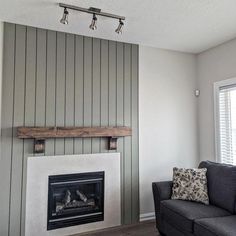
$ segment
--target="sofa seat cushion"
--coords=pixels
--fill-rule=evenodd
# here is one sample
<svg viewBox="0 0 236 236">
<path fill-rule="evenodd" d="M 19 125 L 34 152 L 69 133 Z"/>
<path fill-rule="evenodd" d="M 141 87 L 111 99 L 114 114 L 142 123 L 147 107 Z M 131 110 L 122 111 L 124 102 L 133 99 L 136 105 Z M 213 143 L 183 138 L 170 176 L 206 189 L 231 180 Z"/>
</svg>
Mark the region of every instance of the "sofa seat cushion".
<svg viewBox="0 0 236 236">
<path fill-rule="evenodd" d="M 178 229 L 182 231 L 193 233 L 193 228 L 194 220 L 204 218 L 220 217 L 232 215 L 229 212 L 225 210 L 212 205 L 206 205 L 199 203 L 187 201 L 179 200 L 165 200 L 161 202 L 161 208 L 160 210 L 162 219 Z"/>
<path fill-rule="evenodd" d="M 195 221 L 194 228 L 194 234 L 197 236 L 235 236 L 236 234 L 236 216 L 234 215 L 232 216 L 220 217 L 212 218 L 200 219 Z"/>
</svg>

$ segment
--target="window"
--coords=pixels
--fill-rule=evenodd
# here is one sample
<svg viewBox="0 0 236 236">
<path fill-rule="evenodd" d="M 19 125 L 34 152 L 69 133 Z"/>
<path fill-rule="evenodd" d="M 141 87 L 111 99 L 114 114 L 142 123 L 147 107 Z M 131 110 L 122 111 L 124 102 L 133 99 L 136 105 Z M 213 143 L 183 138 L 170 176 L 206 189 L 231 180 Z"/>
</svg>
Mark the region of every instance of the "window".
<svg viewBox="0 0 236 236">
<path fill-rule="evenodd" d="M 216 136 L 216 152 L 218 161 L 223 163 L 232 164 L 236 165 L 236 79 L 227 80 L 215 83 L 215 106 Z"/>
</svg>

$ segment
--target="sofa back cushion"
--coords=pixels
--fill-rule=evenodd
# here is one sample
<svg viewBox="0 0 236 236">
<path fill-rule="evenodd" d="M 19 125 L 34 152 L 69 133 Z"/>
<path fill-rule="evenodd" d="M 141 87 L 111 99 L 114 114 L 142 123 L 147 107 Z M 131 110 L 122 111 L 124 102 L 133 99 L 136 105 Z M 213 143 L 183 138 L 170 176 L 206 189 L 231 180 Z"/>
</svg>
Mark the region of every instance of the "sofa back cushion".
<svg viewBox="0 0 236 236">
<path fill-rule="evenodd" d="M 207 168 L 207 176 L 208 188 L 208 192 L 210 203 L 211 204 L 215 205 L 224 209 L 227 210 L 233 214 L 236 212 L 236 166 L 235 166 L 207 161 L 204 161 L 200 163 L 199 168 Z"/>
</svg>

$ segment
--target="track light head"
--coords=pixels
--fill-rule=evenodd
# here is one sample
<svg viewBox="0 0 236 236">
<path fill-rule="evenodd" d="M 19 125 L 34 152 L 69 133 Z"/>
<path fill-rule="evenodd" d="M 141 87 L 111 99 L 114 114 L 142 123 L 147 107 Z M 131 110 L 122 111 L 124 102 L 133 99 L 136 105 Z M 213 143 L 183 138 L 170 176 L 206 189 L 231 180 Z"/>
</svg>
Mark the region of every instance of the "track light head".
<svg viewBox="0 0 236 236">
<path fill-rule="evenodd" d="M 124 23 L 120 18 L 119 20 L 119 24 L 116 30 L 114 31 L 118 34 L 122 34 L 122 30 L 124 25 Z"/>
<path fill-rule="evenodd" d="M 93 16 L 92 21 L 89 27 L 90 29 L 95 30 L 97 29 L 97 19 L 96 14 L 93 14 Z"/>
<path fill-rule="evenodd" d="M 68 13 L 67 8 L 64 8 L 63 16 L 62 17 L 60 21 L 60 23 L 64 24 L 68 24 L 68 19 L 69 11 Z"/>
</svg>

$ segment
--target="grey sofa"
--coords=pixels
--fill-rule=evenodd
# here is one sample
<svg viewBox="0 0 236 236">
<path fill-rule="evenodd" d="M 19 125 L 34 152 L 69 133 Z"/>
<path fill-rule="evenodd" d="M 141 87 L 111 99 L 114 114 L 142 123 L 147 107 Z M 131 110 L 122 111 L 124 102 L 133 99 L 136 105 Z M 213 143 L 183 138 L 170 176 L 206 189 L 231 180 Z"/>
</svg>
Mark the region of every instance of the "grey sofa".
<svg viewBox="0 0 236 236">
<path fill-rule="evenodd" d="M 171 200 L 172 185 L 171 181 L 153 183 L 152 186 L 153 190 L 157 228 L 162 235 L 171 236 L 188 236 L 192 235 L 199 236 L 236 236 L 236 166 L 221 164 L 208 161 L 200 162 L 199 168 L 207 168 L 208 192 L 210 201 L 210 205 L 206 205 L 199 203 L 180 200 Z"/>
</svg>

